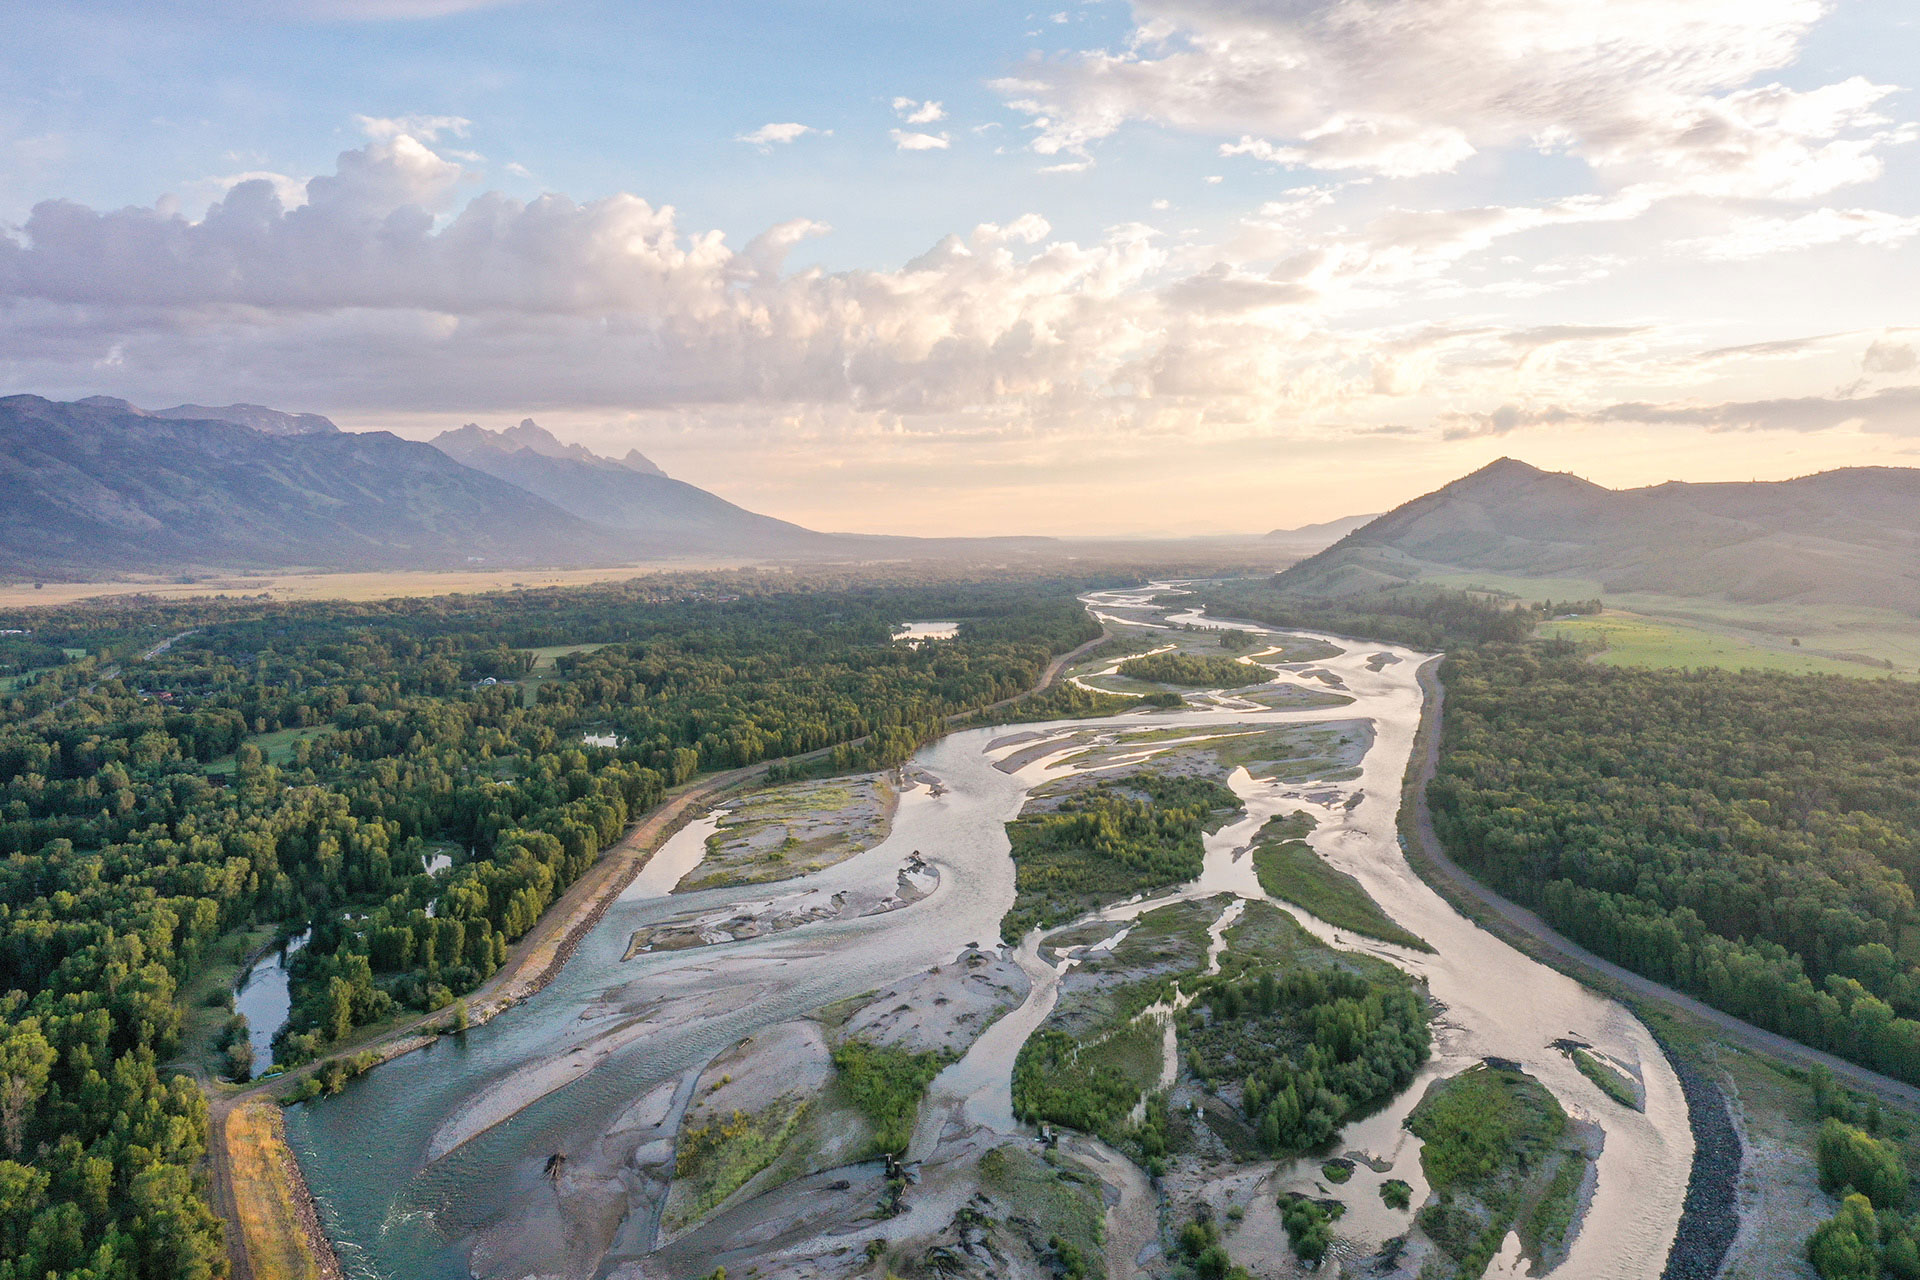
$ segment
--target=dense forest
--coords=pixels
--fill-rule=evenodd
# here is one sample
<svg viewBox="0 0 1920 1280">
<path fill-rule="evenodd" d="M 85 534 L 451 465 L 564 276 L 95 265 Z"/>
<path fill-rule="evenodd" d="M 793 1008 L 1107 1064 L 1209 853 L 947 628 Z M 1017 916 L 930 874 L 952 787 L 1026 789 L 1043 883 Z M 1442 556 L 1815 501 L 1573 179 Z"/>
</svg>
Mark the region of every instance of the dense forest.
<svg viewBox="0 0 1920 1280">
<path fill-rule="evenodd" d="M 620 586 L 367 603 L 117 602 L 0 617 L 13 667 L 0 690 L 0 1176 L 0 1280 L 192 1280 L 226 1273 L 220 1232 L 192 1172 L 208 1142 L 206 1102 L 192 1078 L 169 1067 L 183 1025 L 177 992 L 222 935 L 257 922 L 313 932 L 294 965 L 294 1015 L 279 1044 L 294 1063 L 403 1008 L 436 1009 L 479 984 L 562 890 L 669 788 L 698 773 L 829 747 L 842 768 L 897 762 L 944 721 L 1030 688 L 1052 656 L 1099 634 L 1072 596 L 1089 582 L 885 583 L 742 575 L 637 580 Z M 966 618 L 956 639 L 908 647 L 890 640 L 899 622 L 922 617 Z M 599 646 L 556 655 L 537 679 L 532 648 Z M 451 855 L 452 865 L 428 874 L 430 853 Z"/>
<path fill-rule="evenodd" d="M 1272 681 L 1272 673 L 1265 668 L 1228 658 L 1168 653 L 1131 658 L 1121 663 L 1118 669 L 1120 675 L 1143 681 L 1206 688 L 1233 688 Z"/>
<path fill-rule="evenodd" d="M 1839 677 L 1604 667 L 1541 649 L 1496 646 L 1449 657 L 1441 766 L 1429 794 L 1436 827 L 1454 857 L 1508 895 L 1540 911 L 1555 927 L 1604 956 L 1692 992 L 1741 1017 L 1911 1082 L 1920 1082 L 1920 939 L 1913 892 L 1920 879 L 1920 685 Z"/>
<path fill-rule="evenodd" d="M 1406 1086 L 1430 1052 L 1425 996 L 1406 975 L 1381 961 L 1328 955 L 1322 967 L 1274 968 L 1212 983 L 1201 990 L 1181 1026 L 1181 1041 L 1191 1069 L 1201 1080 L 1239 1084 L 1241 1112 L 1263 1150 L 1273 1155 L 1312 1147 L 1330 1137 L 1349 1117 L 1389 1098 Z"/>
</svg>

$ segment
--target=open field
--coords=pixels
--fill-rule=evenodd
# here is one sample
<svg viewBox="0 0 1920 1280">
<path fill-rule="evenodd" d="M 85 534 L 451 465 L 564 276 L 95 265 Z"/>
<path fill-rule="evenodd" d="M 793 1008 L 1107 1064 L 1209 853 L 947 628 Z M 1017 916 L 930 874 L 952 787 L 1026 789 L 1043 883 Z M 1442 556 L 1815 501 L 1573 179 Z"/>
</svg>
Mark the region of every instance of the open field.
<svg viewBox="0 0 1920 1280">
<path fill-rule="evenodd" d="M 315 726 L 287 728 L 249 737 L 247 743 L 258 748 L 267 764 L 283 767 L 292 761 L 295 743 L 332 731 L 335 727 L 329 723 Z M 235 756 L 228 755 L 206 763 L 205 770 L 209 775 L 231 773 L 237 763 Z"/>
<path fill-rule="evenodd" d="M 534 655 L 533 667 L 521 681 L 523 705 L 532 705 L 537 702 L 539 687 L 554 676 L 556 669 L 556 658 L 591 652 L 604 647 L 604 643 L 586 643 L 543 646 L 527 650 Z"/>
<path fill-rule="evenodd" d="M 1755 648 L 1798 657 L 1838 659 L 1842 673 L 1869 676 L 1880 673 L 1872 664 L 1846 661 L 1850 655 L 1894 663 L 1895 674 L 1913 675 L 1920 670 L 1920 619 L 1892 610 L 1789 603 L 1751 604 L 1722 599 L 1680 597 L 1654 593 L 1608 591 L 1597 580 L 1573 578 L 1535 578 L 1474 572 L 1443 572 L 1421 577 L 1421 581 L 1453 589 L 1483 588 L 1531 601 L 1600 598 L 1610 609 L 1680 626 L 1718 638 L 1740 640 Z"/>
<path fill-rule="evenodd" d="M 1791 646 L 1780 648 L 1757 644 L 1734 633 L 1721 633 L 1686 624 L 1609 609 L 1600 615 L 1543 623 L 1538 632 L 1543 636 L 1606 645 L 1595 660 L 1615 666 L 1754 669 L 1801 674 L 1831 674 L 1866 677 L 1900 674 L 1912 678 L 1914 671 L 1892 672 L 1874 665 L 1822 656 Z"/>
<path fill-rule="evenodd" d="M 279 600 L 333 599 L 366 600 L 487 592 L 518 587 L 539 588 L 618 581 L 654 572 L 741 568 L 754 562 L 737 558 L 637 562 L 623 566 L 577 569 L 497 569 L 235 574 L 212 574 L 189 581 L 151 579 L 86 582 L 47 582 L 37 590 L 32 581 L 0 583 L 0 607 L 14 608 L 38 605 L 58 605 L 91 598 L 140 594 L 171 600 L 210 597 L 238 598 L 266 593 Z"/>
</svg>

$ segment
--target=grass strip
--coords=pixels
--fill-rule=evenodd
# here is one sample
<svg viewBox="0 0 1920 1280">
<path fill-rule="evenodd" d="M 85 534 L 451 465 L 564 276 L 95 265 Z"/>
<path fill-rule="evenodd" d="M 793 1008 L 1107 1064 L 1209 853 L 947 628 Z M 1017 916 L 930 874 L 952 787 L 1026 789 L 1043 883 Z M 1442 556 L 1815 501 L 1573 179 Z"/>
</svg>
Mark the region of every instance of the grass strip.
<svg viewBox="0 0 1920 1280">
<path fill-rule="evenodd" d="M 1264 892 L 1301 907 L 1329 924 L 1380 940 L 1426 952 L 1433 950 L 1424 940 L 1393 922 L 1356 879 L 1327 865 L 1307 844 L 1297 839 L 1278 842 L 1264 841 L 1256 845 L 1253 854 L 1256 872 Z"/>
</svg>

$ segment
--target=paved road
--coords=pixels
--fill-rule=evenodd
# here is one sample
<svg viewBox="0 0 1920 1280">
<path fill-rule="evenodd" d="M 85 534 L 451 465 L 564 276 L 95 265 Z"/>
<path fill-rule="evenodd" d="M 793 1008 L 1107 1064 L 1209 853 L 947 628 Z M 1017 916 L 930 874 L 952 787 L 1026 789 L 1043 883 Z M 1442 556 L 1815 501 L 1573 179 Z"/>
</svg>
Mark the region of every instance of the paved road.
<svg viewBox="0 0 1920 1280">
<path fill-rule="evenodd" d="M 1447 856 L 1433 827 L 1426 799 L 1426 787 L 1437 769 L 1444 690 L 1436 674 L 1437 658 L 1422 666 L 1419 677 L 1426 695 L 1422 724 L 1424 751 L 1414 782 L 1415 835 L 1430 866 L 1460 896 L 1471 898 L 1490 910 L 1502 925 L 1533 940 L 1542 959 L 1584 981 L 1596 974 L 1637 997 L 1709 1026 L 1723 1039 L 1800 1067 L 1822 1066 L 1850 1087 L 1912 1112 L 1920 1112 L 1920 1089 L 1759 1027 L 1602 958 L 1561 935 L 1533 913 L 1484 886 Z"/>
</svg>

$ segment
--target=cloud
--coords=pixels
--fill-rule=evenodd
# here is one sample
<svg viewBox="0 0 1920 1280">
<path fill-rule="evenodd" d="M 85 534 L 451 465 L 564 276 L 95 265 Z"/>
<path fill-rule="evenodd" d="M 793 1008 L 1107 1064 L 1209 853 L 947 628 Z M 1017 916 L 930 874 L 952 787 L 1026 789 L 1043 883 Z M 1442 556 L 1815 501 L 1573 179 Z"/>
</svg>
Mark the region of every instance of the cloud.
<svg viewBox="0 0 1920 1280">
<path fill-rule="evenodd" d="M 801 218 L 770 228 L 737 251 L 716 231 L 681 228 L 674 210 L 625 193 L 581 204 L 553 194 L 525 202 L 489 191 L 438 218 L 463 170 L 405 135 L 342 153 L 335 172 L 309 181 L 304 204 L 289 209 L 267 179 L 239 182 L 198 221 L 152 209 L 95 210 L 64 200 L 38 204 L 15 240 L 0 240 L 0 375 L 11 385 L 51 386 L 113 353 L 117 377 L 151 386 L 213 385 L 380 407 L 484 401 L 659 406 L 817 403 L 917 414 L 977 406 L 1084 403 L 1155 337 L 1150 281 L 1165 264 L 1148 228 L 1122 228 L 1094 246 L 1054 240 L 1047 221 L 1032 214 L 945 238 L 898 270 L 785 272 L 789 251 L 828 228 Z"/>
<path fill-rule="evenodd" d="M 763 151 L 771 151 L 774 144 L 789 144 L 806 135 L 818 133 L 831 133 L 798 122 L 767 123 L 750 132 L 737 135 L 735 141 L 752 145 Z"/>
<path fill-rule="evenodd" d="M 1912 344 L 1894 342 L 1887 340 L 1875 340 L 1867 349 L 1862 358 L 1862 370 L 1866 373 L 1907 373 L 1920 366 L 1920 355 Z"/>
<path fill-rule="evenodd" d="M 1646 326 L 1591 325 L 1555 324 L 1502 334 L 1502 339 L 1508 344 L 1530 350 L 1566 343 L 1599 342 L 1640 335 L 1648 331 Z"/>
<path fill-rule="evenodd" d="M 374 117 L 358 115 L 354 117 L 355 124 L 367 137 L 377 140 L 389 140 L 405 136 L 429 143 L 437 141 L 442 133 L 448 133 L 456 137 L 466 137 L 472 122 L 464 117 L 441 115 L 411 115 L 400 117 Z"/>
<path fill-rule="evenodd" d="M 908 124 L 926 124 L 938 122 L 946 118 L 947 114 L 941 102 L 932 100 L 921 101 L 906 97 L 895 97 L 892 101 L 892 109 Z"/>
<path fill-rule="evenodd" d="M 1449 414 L 1444 436 L 1450 440 L 1505 435 L 1524 428 L 1544 426 L 1621 424 L 1698 427 L 1713 431 L 1780 431 L 1810 433 L 1849 427 L 1880 434 L 1920 437 L 1920 385 L 1901 385 L 1856 395 L 1788 397 L 1700 404 L 1629 402 L 1581 412 L 1556 405 L 1534 408 L 1506 405 L 1489 413 Z"/>
<path fill-rule="evenodd" d="M 1237 0 L 1134 0 L 1134 29 L 1125 46 L 1032 63 L 995 86 L 1011 105 L 1030 116 L 1038 153 L 1081 155 L 1131 122 L 1144 121 L 1226 139 L 1222 154 L 1329 170 L 1359 170 L 1400 177 L 1451 170 L 1481 149 L 1514 147 L 1571 153 L 1627 182 L 1656 182 L 1694 193 L 1802 198 L 1878 175 L 1881 150 L 1912 135 L 1877 114 L 1890 89 L 1858 78 L 1807 90 L 1751 83 L 1794 62 L 1806 33 L 1825 11 L 1821 0 L 1303 0 L 1280 6 Z"/>
<path fill-rule="evenodd" d="M 1673 247 L 1684 255 L 1731 261 L 1805 250 L 1849 241 L 1872 247 L 1895 248 L 1920 232 L 1920 216 L 1902 216 L 1877 210 L 1824 208 L 1797 215 L 1782 217 L 1751 215 L 1738 218 L 1720 234 L 1687 240 Z"/>
<path fill-rule="evenodd" d="M 903 151 L 947 150 L 950 145 L 949 136 L 943 132 L 937 135 L 914 131 L 907 131 L 896 128 L 889 130 L 889 135 L 896 145 L 897 149 Z"/>
</svg>

